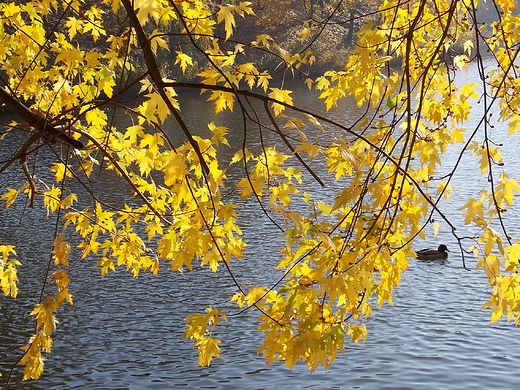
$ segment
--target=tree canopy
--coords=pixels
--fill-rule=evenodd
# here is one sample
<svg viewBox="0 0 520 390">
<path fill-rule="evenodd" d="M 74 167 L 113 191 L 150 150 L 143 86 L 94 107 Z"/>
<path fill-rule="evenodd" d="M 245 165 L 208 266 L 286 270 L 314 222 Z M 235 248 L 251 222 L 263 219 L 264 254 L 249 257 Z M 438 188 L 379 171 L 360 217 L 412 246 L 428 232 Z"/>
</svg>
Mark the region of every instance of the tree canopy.
<svg viewBox="0 0 520 390">
<path fill-rule="evenodd" d="M 501 160 L 502 145 L 494 142 L 489 110 L 496 108 L 510 135 L 520 130 L 519 20 L 513 1 L 495 0 L 483 24 L 477 0 L 383 0 L 379 4 L 338 1 L 307 2 L 281 1 L 265 4 L 239 0 L 224 4 L 202 0 L 20 0 L 0 3 L 0 110 L 14 114 L 2 127 L 0 175 L 11 171 L 25 182 L 17 188 L 0 188 L 6 210 L 16 204 L 44 209 L 55 235 L 49 251 L 49 270 L 34 305 L 35 332 L 29 340 L 19 340 L 25 346 L 18 362 L 24 366 L 23 379 L 37 379 L 43 371 L 44 354 L 50 352 L 60 306 L 73 303 L 73 291 L 69 291 L 69 253 L 79 249 L 83 261 L 95 261 L 102 276 L 122 267 L 133 274 L 190 271 L 195 263 L 228 275 L 237 288 L 231 299 L 242 309 L 258 311 L 258 330 L 266 336 L 258 351 L 268 363 L 282 359 L 289 367 L 303 360 L 312 371 L 320 364 L 327 367 L 348 342 L 366 339 L 365 321 L 374 307 L 392 301 L 392 294 L 413 255 L 411 244 L 442 225 L 450 230 L 465 267 L 466 255 L 476 256 L 489 281 L 491 321 L 504 317 L 520 323 L 519 242 L 503 219 L 520 187 Z M 263 287 L 235 279 L 229 263 L 245 255 L 239 204 L 233 204 L 227 194 L 232 190 L 267 216 L 286 244 L 275 255 L 284 276 Z M 478 234 L 462 238 L 440 207 L 454 191 L 450 182 L 460 163 L 441 169 L 442 154 L 453 144 L 462 144 L 461 153 L 476 155 L 488 185 L 477 190 L 460 211 Z M 215 306 L 187 317 L 185 334 L 199 350 L 199 365 L 208 365 L 221 353 L 215 327 L 225 327 L 226 313 Z M 241 146 L 229 144 L 229 128 L 222 114 L 207 125 L 208 138 L 184 119 L 182 91 L 200 91 L 200 105 L 211 105 L 216 115 L 230 110 L 241 118 Z M 355 44 L 341 64 L 319 74 L 312 70 L 325 48 L 319 44 L 338 28 L 358 27 Z M 19 266 L 32 267 L 16 254 L 16 246 L 0 236 L 0 284 L 4 296 L 17 298 Z M 116 204 L 107 201 L 93 178 L 104 171 L 127 185 L 132 196 Z M 299 9 L 300 24 L 291 24 L 294 39 L 282 42 L 264 32 L 285 14 L 277 8 Z M 298 81 L 320 94 L 314 109 L 294 105 L 290 86 Z M 343 124 L 326 113 L 345 98 L 354 99 L 362 114 Z M 455 74 L 472 62 L 478 65 L 477 83 L 456 85 Z M 482 105 L 482 115 L 475 128 L 465 128 L 473 101 Z M 336 181 L 334 197 L 319 196 L 323 186 Z M 261 148 L 251 148 L 247 140 L 254 135 L 261 140 Z M 226 176 L 231 169 L 241 172 L 237 183 Z M 13 373 L 1 373 L 7 382 Z M 485 58 L 495 65 L 484 67 Z"/>
</svg>

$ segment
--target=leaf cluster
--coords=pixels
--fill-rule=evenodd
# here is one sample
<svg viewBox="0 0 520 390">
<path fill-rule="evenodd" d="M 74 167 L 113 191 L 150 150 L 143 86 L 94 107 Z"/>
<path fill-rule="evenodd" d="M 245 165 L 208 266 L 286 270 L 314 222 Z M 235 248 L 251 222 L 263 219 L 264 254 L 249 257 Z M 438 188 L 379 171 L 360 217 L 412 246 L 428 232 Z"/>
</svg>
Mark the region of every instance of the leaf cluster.
<svg viewBox="0 0 520 390">
<path fill-rule="evenodd" d="M 384 1 L 357 33 L 357 43 L 340 70 L 329 70 L 312 80 L 306 72 L 317 60 L 312 48 L 348 4 L 324 5 L 322 21 L 313 13 L 303 25 L 296 46 L 288 47 L 264 32 L 244 41 L 235 40 L 238 22 L 256 18 L 255 5 L 246 0 L 224 5 L 200 0 L 138 0 L 84 1 L 34 0 L 0 3 L 0 102 L 20 119 L 4 126 L 5 136 L 21 133 L 23 141 L 0 167 L 0 174 L 16 167 L 25 183 L 17 188 L 5 188 L 1 197 L 9 210 L 25 197 L 29 207 L 40 207 L 56 227 L 45 281 L 32 313 L 36 327 L 19 361 L 24 367 L 23 379 L 37 379 L 43 371 L 44 353 L 50 352 L 59 309 L 64 303 L 73 304 L 69 276 L 71 252 L 76 250 L 80 261 L 94 261 L 102 276 L 123 268 L 136 277 L 143 272 L 189 272 L 196 265 L 224 272 L 237 289 L 231 300 L 243 311 L 257 310 L 260 331 L 266 338 L 259 348 L 267 363 L 282 360 L 290 367 L 303 360 L 312 371 L 320 365 L 327 367 L 344 348 L 345 341 L 362 342 L 367 336 L 366 322 L 375 307 L 392 302 L 392 294 L 408 264 L 413 240 L 425 238 L 431 220 L 437 219 L 450 230 L 461 251 L 464 268 L 467 254 L 474 253 L 490 282 L 492 322 L 504 316 L 520 323 L 518 265 L 519 241 L 511 236 L 503 214 L 512 207 L 520 186 L 503 168 L 502 145 L 494 144 L 488 112 L 496 105 L 510 135 L 519 130 L 518 23 L 511 2 L 494 0 L 500 16 L 488 33 L 479 27 L 475 3 L 443 0 L 406 2 Z M 229 264 L 246 255 L 240 210 L 246 203 L 265 215 L 284 241 L 276 260 L 281 276 L 269 285 L 248 284 L 236 276 Z M 455 190 L 451 182 L 465 154 L 472 154 L 490 186 L 478 190 L 461 209 L 465 224 L 476 229 L 473 237 L 461 236 L 442 208 Z M 213 307 L 187 317 L 185 335 L 199 349 L 199 364 L 206 366 L 222 352 L 216 326 L 232 316 Z M 0 286 L 4 295 L 16 298 L 18 287 L 17 268 L 21 262 L 13 245 L 4 242 L 0 247 Z M 183 92 L 186 88 L 200 92 L 200 107 L 209 106 L 215 115 L 203 130 L 197 129 L 185 120 Z M 320 109 L 299 107 L 285 78 L 297 74 L 319 95 Z M 96 184 L 97 175 L 108 175 L 114 183 L 124 183 L 130 196 L 113 202 Z M 345 123 L 328 113 L 346 98 L 359 108 L 359 116 Z M 479 68 L 478 83 L 458 85 L 454 76 L 473 60 Z M 464 127 L 476 99 L 484 106 L 482 118 L 473 130 Z M 462 151 L 454 166 L 442 167 L 444 152 L 459 145 Z M 239 129 L 225 123 L 225 111 L 234 111 L 243 125 Z M 486 49 L 498 66 L 488 72 L 483 67 Z M 278 65 L 271 70 L 256 60 L 259 53 Z M 241 137 L 241 146 L 231 141 L 232 132 Z M 240 171 L 239 179 L 231 179 L 231 171 Z M 435 234 L 442 224 L 432 224 Z"/>
</svg>

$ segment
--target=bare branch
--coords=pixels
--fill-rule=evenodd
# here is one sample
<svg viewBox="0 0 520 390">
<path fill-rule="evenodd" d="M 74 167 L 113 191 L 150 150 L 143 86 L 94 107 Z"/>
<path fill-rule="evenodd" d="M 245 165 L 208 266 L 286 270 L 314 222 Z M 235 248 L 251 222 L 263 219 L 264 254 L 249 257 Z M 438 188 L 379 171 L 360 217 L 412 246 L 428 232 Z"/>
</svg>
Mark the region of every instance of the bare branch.
<svg viewBox="0 0 520 390">
<path fill-rule="evenodd" d="M 83 145 L 81 142 L 73 138 L 64 132 L 65 128 L 59 128 L 51 124 L 48 119 L 40 116 L 28 108 L 4 88 L 0 86 L 0 100 L 2 100 L 10 110 L 24 120 L 27 124 L 35 129 L 49 141 L 59 139 L 72 146 L 77 149 L 82 149 Z"/>
</svg>

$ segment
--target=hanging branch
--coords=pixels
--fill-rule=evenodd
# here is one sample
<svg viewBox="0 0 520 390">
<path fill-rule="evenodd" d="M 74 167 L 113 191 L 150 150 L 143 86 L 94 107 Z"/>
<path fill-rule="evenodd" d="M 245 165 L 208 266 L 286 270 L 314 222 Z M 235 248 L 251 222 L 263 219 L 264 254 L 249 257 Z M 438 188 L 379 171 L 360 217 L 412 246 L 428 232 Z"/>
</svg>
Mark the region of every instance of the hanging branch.
<svg viewBox="0 0 520 390">
<path fill-rule="evenodd" d="M 66 130 L 72 130 L 72 129 L 62 125 L 55 126 L 46 118 L 40 116 L 28 108 L 3 87 L 0 87 L 0 98 L 11 111 L 20 117 L 30 126 L 35 129 L 40 133 L 39 137 L 43 137 L 48 141 L 53 141 L 58 139 L 72 146 L 77 149 L 83 149 L 83 143 L 73 138 L 64 132 Z"/>
<path fill-rule="evenodd" d="M 176 108 L 175 108 L 167 95 L 165 90 L 166 84 L 163 80 L 149 41 L 145 34 L 132 5 L 129 0 L 121 0 L 124 6 L 131 23 L 131 26 L 135 29 L 150 76 L 156 85 L 159 93 L 164 102 L 180 126 L 199 159 L 202 169 L 205 174 L 209 174 L 209 169 L 200 150 L 198 143 L 196 142 Z"/>
</svg>

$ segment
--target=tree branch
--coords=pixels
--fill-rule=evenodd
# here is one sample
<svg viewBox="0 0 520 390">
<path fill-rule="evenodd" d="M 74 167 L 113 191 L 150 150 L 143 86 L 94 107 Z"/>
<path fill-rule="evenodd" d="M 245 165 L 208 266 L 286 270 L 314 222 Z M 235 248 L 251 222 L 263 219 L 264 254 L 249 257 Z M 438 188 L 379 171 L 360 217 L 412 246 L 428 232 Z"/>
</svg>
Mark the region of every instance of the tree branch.
<svg viewBox="0 0 520 390">
<path fill-rule="evenodd" d="M 9 92 L 4 88 L 0 86 L 0 100 L 3 101 L 9 110 L 16 114 L 27 123 L 27 124 L 35 129 L 49 141 L 52 141 L 58 138 L 77 149 L 83 149 L 83 143 L 73 138 L 64 132 L 65 128 L 58 128 L 54 126 L 45 118 L 33 112 L 17 99 Z"/>
<path fill-rule="evenodd" d="M 129 0 L 121 0 L 124 6 L 131 23 L 131 26 L 134 28 L 141 47 L 148 71 L 149 71 L 150 76 L 156 85 L 159 93 L 164 102 L 180 126 L 199 159 L 202 169 L 205 174 L 209 174 L 209 169 L 200 150 L 198 143 L 196 142 L 179 113 L 175 108 L 167 95 L 165 90 L 166 84 L 163 80 L 149 41 L 145 34 L 132 5 Z"/>
</svg>

